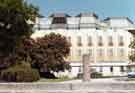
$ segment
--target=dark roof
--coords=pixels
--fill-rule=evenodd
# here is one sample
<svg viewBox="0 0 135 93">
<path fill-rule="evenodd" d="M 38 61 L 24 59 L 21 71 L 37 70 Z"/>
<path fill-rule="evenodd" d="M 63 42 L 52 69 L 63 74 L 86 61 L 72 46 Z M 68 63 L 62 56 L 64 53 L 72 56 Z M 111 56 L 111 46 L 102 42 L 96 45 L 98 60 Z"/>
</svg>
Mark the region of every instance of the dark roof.
<svg viewBox="0 0 135 93">
<path fill-rule="evenodd" d="M 135 34 L 135 29 L 132 29 L 127 31 L 131 33 L 131 34 Z"/>
<path fill-rule="evenodd" d="M 112 19 L 127 19 L 130 23 L 134 24 L 133 23 L 128 17 L 106 17 L 108 18 L 104 19 L 104 21 L 108 21 Z"/>
<path fill-rule="evenodd" d="M 51 17 L 71 17 L 67 14 L 63 13 L 54 13 L 49 16 Z"/>
<path fill-rule="evenodd" d="M 36 17 L 43 18 L 46 16 L 40 15 L 39 15 Z"/>
<path fill-rule="evenodd" d="M 94 16 L 95 18 L 99 18 L 98 17 L 95 13 L 81 13 L 76 16 L 77 17 L 85 17 Z"/>
<path fill-rule="evenodd" d="M 67 24 L 67 20 L 66 17 L 54 17 L 52 23 L 53 24 Z"/>
</svg>

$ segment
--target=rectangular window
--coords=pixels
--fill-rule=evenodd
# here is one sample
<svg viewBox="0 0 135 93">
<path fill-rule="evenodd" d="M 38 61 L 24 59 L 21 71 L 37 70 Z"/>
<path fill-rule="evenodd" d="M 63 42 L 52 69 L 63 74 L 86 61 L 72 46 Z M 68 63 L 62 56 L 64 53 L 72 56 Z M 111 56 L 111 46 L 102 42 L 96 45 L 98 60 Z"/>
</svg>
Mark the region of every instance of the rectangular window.
<svg viewBox="0 0 135 93">
<path fill-rule="evenodd" d="M 113 46 L 113 40 L 112 36 L 109 36 L 108 39 L 108 44 L 109 46 Z"/>
<path fill-rule="evenodd" d="M 69 70 L 70 73 L 72 69 L 72 66 Z"/>
<path fill-rule="evenodd" d="M 98 46 L 103 46 L 103 40 L 102 36 L 99 36 L 98 39 Z"/>
<path fill-rule="evenodd" d="M 110 67 L 110 72 L 113 72 L 113 66 Z"/>
<path fill-rule="evenodd" d="M 80 65 L 79 70 L 79 72 L 82 72 L 82 69 Z"/>
<path fill-rule="evenodd" d="M 78 49 L 77 52 L 77 56 L 80 57 L 82 56 L 82 52 L 81 49 Z"/>
<path fill-rule="evenodd" d="M 92 56 L 93 56 L 93 52 L 92 49 L 89 49 L 87 50 L 89 55 Z"/>
<path fill-rule="evenodd" d="M 104 50 L 102 49 L 98 49 L 97 51 L 97 55 L 100 57 L 104 55 Z"/>
<path fill-rule="evenodd" d="M 101 65 L 100 70 L 100 72 L 103 72 L 103 67 Z"/>
<path fill-rule="evenodd" d="M 118 56 L 123 57 L 125 54 L 125 52 L 123 48 L 119 49 L 118 50 Z"/>
<path fill-rule="evenodd" d="M 119 36 L 118 39 L 118 45 L 120 46 L 124 46 L 124 40 L 123 36 Z"/>
<path fill-rule="evenodd" d="M 114 55 L 113 50 L 114 49 L 108 49 L 107 54 L 109 55 L 107 56 L 111 56 L 110 57 Z"/>
<path fill-rule="evenodd" d="M 120 72 L 124 72 L 124 66 L 121 66 L 120 68 Z"/>
<path fill-rule="evenodd" d="M 82 40 L 80 36 L 78 36 L 77 39 L 77 44 L 78 46 L 82 46 Z"/>
<path fill-rule="evenodd" d="M 90 35 L 88 38 L 88 46 L 92 46 L 92 37 Z"/>
</svg>

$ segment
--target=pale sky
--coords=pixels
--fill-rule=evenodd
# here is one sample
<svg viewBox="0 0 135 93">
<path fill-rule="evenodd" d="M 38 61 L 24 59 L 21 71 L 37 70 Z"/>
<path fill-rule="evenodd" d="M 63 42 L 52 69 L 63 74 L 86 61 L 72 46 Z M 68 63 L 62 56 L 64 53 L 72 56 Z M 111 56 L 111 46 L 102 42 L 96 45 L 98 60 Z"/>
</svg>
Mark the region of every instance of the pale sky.
<svg viewBox="0 0 135 93">
<path fill-rule="evenodd" d="M 97 14 L 101 19 L 103 19 L 107 17 L 118 16 L 124 16 L 129 17 L 135 24 L 135 0 L 27 0 L 28 2 L 33 3 L 33 4 L 38 6 L 40 9 L 40 13 L 45 16 L 47 16 L 51 14 L 56 12 L 60 12 L 67 13 L 72 16 L 73 14 L 73 16 L 78 14 L 82 12 L 82 13 L 85 12 L 93 12 Z"/>
</svg>

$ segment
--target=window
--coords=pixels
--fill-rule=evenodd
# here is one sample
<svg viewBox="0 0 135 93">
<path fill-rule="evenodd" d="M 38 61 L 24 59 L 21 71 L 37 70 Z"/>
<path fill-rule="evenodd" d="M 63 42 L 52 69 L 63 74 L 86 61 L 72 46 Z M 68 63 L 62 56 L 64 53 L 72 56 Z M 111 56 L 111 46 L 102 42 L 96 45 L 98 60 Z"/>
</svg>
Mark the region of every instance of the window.
<svg viewBox="0 0 135 93">
<path fill-rule="evenodd" d="M 89 49 L 87 50 L 89 55 L 92 56 L 93 54 L 92 49 Z"/>
<path fill-rule="evenodd" d="M 113 40 L 112 36 L 109 36 L 108 39 L 108 44 L 109 46 L 113 46 Z"/>
<path fill-rule="evenodd" d="M 110 72 L 113 72 L 113 66 L 110 67 Z"/>
<path fill-rule="evenodd" d="M 120 68 L 120 72 L 124 72 L 124 66 L 121 66 Z"/>
<path fill-rule="evenodd" d="M 119 36 L 118 39 L 118 45 L 120 46 L 124 46 L 124 40 L 123 36 Z"/>
<path fill-rule="evenodd" d="M 82 40 L 80 36 L 78 36 L 77 39 L 77 44 L 78 46 L 82 46 Z"/>
<path fill-rule="evenodd" d="M 100 72 L 103 72 L 103 69 L 101 65 L 100 70 Z"/>
<path fill-rule="evenodd" d="M 120 49 L 120 56 L 124 56 L 124 49 Z"/>
<path fill-rule="evenodd" d="M 82 72 L 82 69 L 80 65 L 79 70 L 79 72 Z"/>
<path fill-rule="evenodd" d="M 72 67 L 71 69 L 70 67 L 69 72 L 71 72 Z"/>
<path fill-rule="evenodd" d="M 110 56 L 113 56 L 113 49 L 108 49 L 107 53 L 109 57 Z"/>
<path fill-rule="evenodd" d="M 98 44 L 99 46 L 103 46 L 103 41 L 102 36 L 99 36 L 98 39 Z"/>
<path fill-rule="evenodd" d="M 78 49 L 77 52 L 77 56 L 80 57 L 82 56 L 82 52 L 81 49 Z"/>
<path fill-rule="evenodd" d="M 99 53 L 96 55 L 100 56 L 103 56 L 104 54 L 104 50 L 102 49 L 98 49 L 97 53 Z"/>
<path fill-rule="evenodd" d="M 88 38 L 88 46 L 92 46 L 92 39 L 90 35 Z"/>
<path fill-rule="evenodd" d="M 119 49 L 118 51 L 118 55 L 121 57 L 125 55 L 125 53 L 124 49 Z"/>
</svg>

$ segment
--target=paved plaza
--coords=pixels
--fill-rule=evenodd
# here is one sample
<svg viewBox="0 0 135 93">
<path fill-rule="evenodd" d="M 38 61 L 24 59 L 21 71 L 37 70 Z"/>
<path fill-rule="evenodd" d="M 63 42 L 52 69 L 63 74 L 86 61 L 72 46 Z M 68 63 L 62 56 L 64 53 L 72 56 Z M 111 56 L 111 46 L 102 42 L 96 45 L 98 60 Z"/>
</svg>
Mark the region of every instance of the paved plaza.
<svg viewBox="0 0 135 93">
<path fill-rule="evenodd" d="M 33 83 L 0 83 L 0 93 L 135 93 L 135 82 L 129 82 L 121 80 L 119 82 L 119 78 L 105 78 L 103 79 L 91 79 L 91 81 L 87 82 L 82 82 L 82 80 L 74 80 L 62 82 L 56 83 L 43 82 Z M 126 77 L 122 78 L 125 79 L 125 78 Z"/>
<path fill-rule="evenodd" d="M 96 82 L 100 83 L 104 83 L 102 82 L 108 83 L 112 83 L 123 82 L 127 82 L 127 79 L 129 78 L 125 77 L 117 77 L 115 78 L 102 78 L 92 79 L 91 78 L 90 83 L 95 83 L 93 82 L 98 83 Z M 75 79 L 77 80 L 73 80 L 61 82 L 59 83 L 82 83 L 84 81 L 80 79 Z M 131 82 L 135 82 L 135 81 L 131 81 Z M 128 82 L 130 82 L 129 80 Z"/>
</svg>

